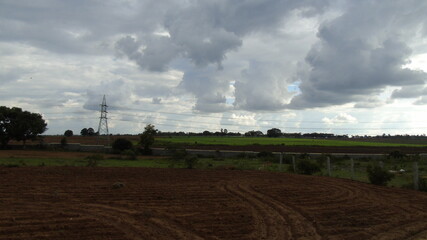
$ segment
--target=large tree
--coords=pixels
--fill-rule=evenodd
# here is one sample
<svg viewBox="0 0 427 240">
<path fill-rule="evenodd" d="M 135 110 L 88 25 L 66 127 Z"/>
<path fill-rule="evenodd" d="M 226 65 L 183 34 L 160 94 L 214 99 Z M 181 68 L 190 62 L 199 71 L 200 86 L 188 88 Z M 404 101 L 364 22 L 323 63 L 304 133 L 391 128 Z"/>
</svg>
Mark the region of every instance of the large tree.
<svg viewBox="0 0 427 240">
<path fill-rule="evenodd" d="M 72 137 L 74 133 L 73 132 L 72 130 L 67 130 L 64 132 L 64 136 L 68 137 Z"/>
<path fill-rule="evenodd" d="M 143 133 L 140 136 L 140 145 L 143 147 L 145 155 L 146 154 L 150 154 L 151 152 L 151 145 L 154 144 L 154 138 L 158 131 L 159 130 L 155 129 L 155 126 L 151 124 L 147 124 L 145 128 Z"/>
<path fill-rule="evenodd" d="M 47 130 L 47 125 L 45 121 L 40 114 L 24 111 L 20 108 L 15 107 L 9 108 L 1 105 L 0 110 L 0 140 L 3 147 L 7 146 L 8 142 L 11 140 L 23 141 L 24 146 L 27 140 L 32 140 L 36 139 L 39 134 L 41 134 Z"/>
<path fill-rule="evenodd" d="M 272 129 L 267 130 L 267 136 L 270 137 L 278 137 L 282 136 L 282 134 L 281 130 L 276 128 L 272 128 Z"/>
<path fill-rule="evenodd" d="M 10 127 L 10 109 L 4 106 L 0 106 L 0 142 L 2 147 L 6 146 L 9 141 L 11 137 L 8 132 Z"/>
</svg>

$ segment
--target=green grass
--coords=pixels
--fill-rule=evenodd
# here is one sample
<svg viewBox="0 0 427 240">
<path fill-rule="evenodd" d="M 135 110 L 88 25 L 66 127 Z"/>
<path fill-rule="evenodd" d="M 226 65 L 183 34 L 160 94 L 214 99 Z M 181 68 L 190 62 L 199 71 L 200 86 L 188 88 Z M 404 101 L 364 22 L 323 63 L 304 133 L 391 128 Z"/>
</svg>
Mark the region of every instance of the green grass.
<svg viewBox="0 0 427 240">
<path fill-rule="evenodd" d="M 415 144 L 388 143 L 374 142 L 366 142 L 346 140 L 313 139 L 293 138 L 280 138 L 258 137 L 220 137 L 188 136 L 178 137 L 160 137 L 156 138 L 156 145 L 178 144 L 197 145 L 195 144 L 208 145 L 229 145 L 233 146 L 256 145 L 283 145 L 294 146 L 341 146 L 345 147 L 352 146 L 385 147 L 400 146 L 406 146 L 417 147 L 427 146 L 427 145 Z"/>
<path fill-rule="evenodd" d="M 290 155 L 284 158 L 284 164 L 280 167 L 278 157 L 271 157 L 259 158 L 251 157 L 229 158 L 199 158 L 195 168 L 200 169 L 224 169 L 255 170 L 281 172 L 286 172 L 291 168 L 290 161 Z M 171 158 L 147 158 L 135 160 L 128 160 L 120 159 L 120 154 L 115 157 L 111 157 L 96 161 L 98 167 L 137 167 L 160 168 L 186 168 L 184 160 L 175 160 Z M 0 166 L 13 167 L 36 166 L 88 166 L 88 160 L 83 158 L 69 159 L 45 158 L 41 159 L 37 158 L 19 158 L 13 157 L 11 158 L 0 158 Z M 395 176 L 388 184 L 388 186 L 400 187 L 405 186 L 412 186 L 412 160 L 390 160 L 384 159 L 384 168 L 398 170 L 402 168 L 407 171 L 402 174 L 395 174 Z M 344 159 L 331 159 L 332 173 L 332 177 L 351 179 L 350 164 L 350 160 Z M 378 160 L 355 160 L 355 180 L 363 182 L 369 182 L 366 171 L 366 166 L 374 164 L 378 164 Z M 419 159 L 420 176 L 427 176 L 427 163 L 426 159 Z M 327 176 L 326 164 L 324 160 L 321 172 L 314 175 L 320 175 Z M 314 163 L 320 161 L 313 159 Z"/>
</svg>

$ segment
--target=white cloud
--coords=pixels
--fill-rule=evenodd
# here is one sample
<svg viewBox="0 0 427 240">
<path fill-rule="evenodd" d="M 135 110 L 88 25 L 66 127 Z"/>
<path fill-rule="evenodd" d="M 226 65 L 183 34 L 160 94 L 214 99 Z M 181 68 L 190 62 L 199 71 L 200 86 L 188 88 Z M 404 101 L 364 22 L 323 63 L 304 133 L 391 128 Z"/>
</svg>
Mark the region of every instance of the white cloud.
<svg viewBox="0 0 427 240">
<path fill-rule="evenodd" d="M 346 113 L 341 113 L 331 118 L 325 117 L 321 120 L 327 125 L 339 125 L 352 123 L 353 124 L 358 122 L 356 118 Z"/>
<path fill-rule="evenodd" d="M 31 111 L 44 112 L 49 121 L 49 133 L 61 133 L 70 127 L 77 133 L 84 127 L 96 127 L 100 102 L 106 93 L 111 112 L 115 117 L 112 132 L 139 132 L 144 123 L 139 116 L 117 118 L 121 114 L 151 114 L 162 129 L 173 130 L 181 128 L 197 131 L 201 128 L 208 130 L 220 129 L 221 124 L 242 131 L 258 128 L 262 130 L 278 126 L 288 132 L 336 131 L 333 126 L 339 124 L 352 124 L 361 128 L 360 132 L 387 131 L 387 124 L 374 124 L 376 116 L 395 116 L 387 110 L 397 108 L 411 115 L 426 103 L 427 21 L 424 15 L 427 10 L 427 3 L 420 0 L 410 0 L 406 2 L 379 2 L 339 0 L 317 1 L 300 0 L 232 1 L 225 0 L 213 1 L 129 0 L 113 1 L 7 1 L 0 2 L 0 101 L 6 106 L 19 106 Z M 389 130 L 400 129 L 408 131 L 416 126 L 420 132 L 425 130 L 412 119 L 407 117 L 406 122 Z M 201 122 L 189 124 L 185 120 Z M 351 116 L 360 121 L 351 122 Z"/>
</svg>

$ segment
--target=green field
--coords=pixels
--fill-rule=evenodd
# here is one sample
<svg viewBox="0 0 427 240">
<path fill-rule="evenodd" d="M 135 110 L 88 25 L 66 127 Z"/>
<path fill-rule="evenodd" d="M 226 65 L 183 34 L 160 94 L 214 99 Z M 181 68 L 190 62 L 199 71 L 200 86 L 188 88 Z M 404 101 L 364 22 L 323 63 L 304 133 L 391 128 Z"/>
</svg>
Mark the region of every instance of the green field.
<svg viewBox="0 0 427 240">
<path fill-rule="evenodd" d="M 393 143 L 369 142 L 346 140 L 315 139 L 291 138 L 280 138 L 258 137 L 220 137 L 186 136 L 181 137 L 177 136 L 178 137 L 156 137 L 156 145 L 178 144 L 193 145 L 199 144 L 202 145 L 230 145 L 235 146 L 254 145 L 277 145 L 300 146 L 329 146 L 346 147 L 353 146 L 386 147 L 410 146 L 413 147 L 422 147 L 427 146 L 427 144 L 415 144 Z"/>
<path fill-rule="evenodd" d="M 194 168 L 200 169 L 256 170 L 278 172 L 293 172 L 291 157 L 290 154 L 283 159 L 283 164 L 279 165 L 279 160 L 277 156 L 256 157 L 247 157 L 243 156 L 230 158 L 197 158 Z M 126 160 L 126 156 L 116 155 L 117 156 L 94 154 L 93 156 L 100 158 L 96 162 L 96 167 L 139 167 L 162 168 L 185 168 L 188 166 L 184 159 L 187 157 L 177 158 L 172 157 L 160 158 L 151 158 L 141 157 L 135 160 Z M 88 158 L 73 158 L 69 159 L 53 158 L 12 157 L 4 157 L 0 159 L 0 166 L 4 167 L 49 166 L 78 166 L 82 167 L 87 166 L 89 162 Z M 409 159 L 397 159 L 393 160 L 384 158 L 383 163 L 385 169 L 394 170 L 404 169 L 407 171 L 402 174 L 396 174 L 394 178 L 389 182 L 388 186 L 403 187 L 412 187 L 412 168 L 413 160 Z M 344 178 L 351 179 L 350 164 L 350 160 L 345 158 L 337 158 L 333 157 L 331 161 L 332 171 L 332 177 Z M 366 171 L 367 166 L 379 163 L 379 160 L 365 159 L 355 160 L 355 180 L 363 182 L 369 182 Z M 314 174 L 327 176 L 325 156 L 320 156 L 309 160 L 320 165 L 322 171 Z M 427 161 L 424 159 L 418 159 L 419 165 L 420 176 L 426 178 L 427 176 Z M 302 159 L 296 158 L 297 162 Z"/>
</svg>

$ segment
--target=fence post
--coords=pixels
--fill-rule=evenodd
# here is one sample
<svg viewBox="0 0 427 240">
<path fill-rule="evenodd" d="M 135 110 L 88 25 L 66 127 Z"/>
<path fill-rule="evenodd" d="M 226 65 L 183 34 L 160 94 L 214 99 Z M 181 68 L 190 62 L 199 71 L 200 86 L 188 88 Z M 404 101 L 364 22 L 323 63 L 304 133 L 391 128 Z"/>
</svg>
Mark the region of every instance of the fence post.
<svg viewBox="0 0 427 240">
<path fill-rule="evenodd" d="M 283 158 L 283 154 L 281 151 L 279 157 L 280 161 L 279 170 L 282 171 Z"/>
<path fill-rule="evenodd" d="M 383 161 L 379 161 L 379 165 L 382 170 L 384 167 L 384 162 Z"/>
<path fill-rule="evenodd" d="M 328 175 L 330 178 L 331 174 L 331 169 L 330 158 L 328 155 L 327 160 L 327 167 Z"/>
<path fill-rule="evenodd" d="M 354 172 L 354 159 L 352 158 L 350 158 L 351 168 L 351 180 L 354 180 L 355 179 Z"/>
<path fill-rule="evenodd" d="M 292 159 L 293 169 L 294 173 L 296 173 L 296 166 L 295 155 L 292 155 Z"/>
<path fill-rule="evenodd" d="M 415 190 L 419 190 L 419 177 L 418 166 L 418 162 L 413 162 L 413 176 L 414 188 Z"/>
</svg>

